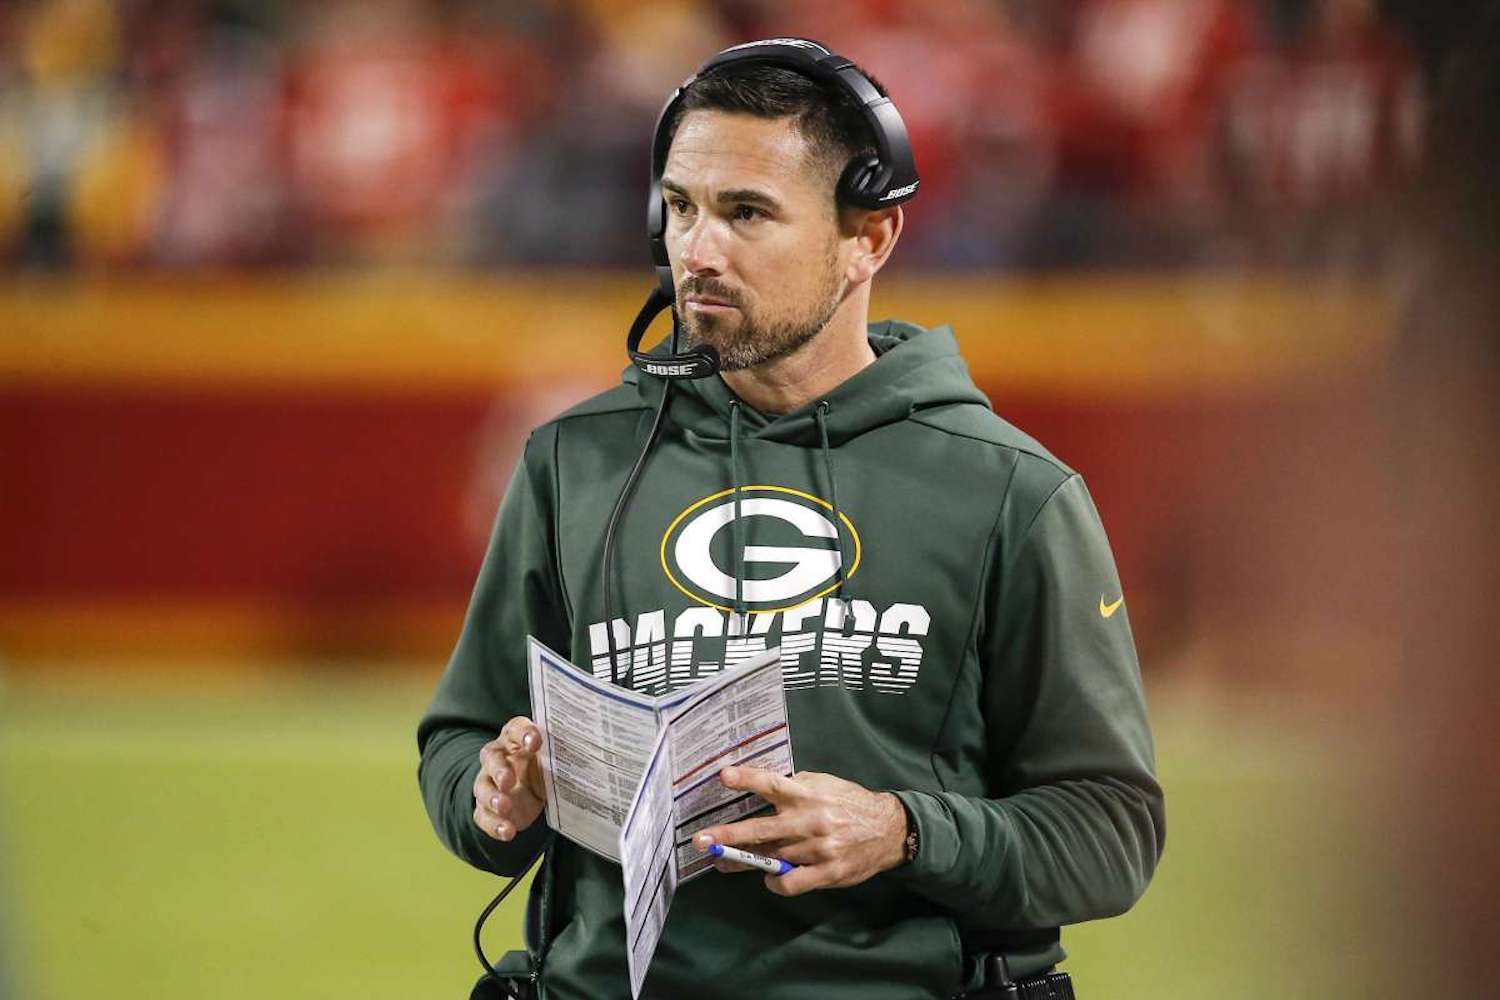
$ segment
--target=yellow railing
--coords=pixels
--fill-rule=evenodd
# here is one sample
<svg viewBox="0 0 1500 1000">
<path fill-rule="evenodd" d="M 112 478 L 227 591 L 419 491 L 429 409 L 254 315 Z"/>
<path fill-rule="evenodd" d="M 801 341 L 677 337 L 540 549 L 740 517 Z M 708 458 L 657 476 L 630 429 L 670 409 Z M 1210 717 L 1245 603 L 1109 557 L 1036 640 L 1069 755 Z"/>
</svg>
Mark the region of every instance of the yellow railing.
<svg viewBox="0 0 1500 1000">
<path fill-rule="evenodd" d="M 405 273 L 93 281 L 13 278 L 0 283 L 0 389 L 6 384 L 126 382 L 236 386 L 326 384 L 390 391 L 481 391 L 513 384 L 579 379 L 608 385 L 623 367 L 623 334 L 649 284 L 645 276 L 580 272 L 463 276 Z M 896 316 L 927 325 L 952 323 L 976 380 L 989 388 L 1050 393 L 1174 394 L 1234 390 L 1288 378 L 1315 377 L 1380 357 L 1393 329 L 1391 296 L 1376 285 L 1318 283 L 1278 276 L 1147 276 L 1007 280 L 990 277 L 916 277 L 882 279 L 871 316 Z"/>
</svg>

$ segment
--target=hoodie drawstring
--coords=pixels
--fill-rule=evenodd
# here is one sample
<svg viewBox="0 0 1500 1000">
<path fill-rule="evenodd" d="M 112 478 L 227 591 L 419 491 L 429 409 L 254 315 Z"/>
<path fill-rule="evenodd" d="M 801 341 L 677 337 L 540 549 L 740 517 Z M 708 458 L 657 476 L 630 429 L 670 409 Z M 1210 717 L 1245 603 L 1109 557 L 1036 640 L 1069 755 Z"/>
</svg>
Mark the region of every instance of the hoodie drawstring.
<svg viewBox="0 0 1500 1000">
<path fill-rule="evenodd" d="M 729 434 L 730 456 L 730 474 L 733 488 L 732 555 L 735 589 L 733 616 L 725 635 L 726 647 L 731 634 L 743 637 L 748 631 L 748 613 L 744 597 L 744 544 L 741 502 L 743 488 L 739 457 L 739 444 L 741 404 L 737 399 L 730 402 Z M 835 568 L 837 581 L 832 600 L 842 605 L 845 629 L 849 626 L 850 608 L 848 599 L 844 595 L 846 582 L 843 516 L 839 505 L 836 472 L 828 434 L 827 417 L 831 407 L 826 400 L 817 405 L 815 415 L 828 485 L 839 556 Z"/>
<path fill-rule="evenodd" d="M 738 444 L 740 413 L 740 404 L 737 399 L 730 403 L 730 431 L 729 435 L 730 451 L 731 477 L 734 494 L 734 508 L 732 540 L 735 592 L 734 614 L 743 635 L 746 630 L 746 609 L 743 592 L 744 586 L 744 575 L 741 500 L 742 488 L 738 452 Z"/>
<path fill-rule="evenodd" d="M 816 420 L 829 488 L 834 524 L 838 546 L 838 558 L 836 566 L 837 583 L 832 600 L 843 604 L 844 618 L 847 622 L 849 609 L 847 602 L 843 595 L 846 579 L 844 567 L 844 533 L 842 529 L 843 518 L 839 507 L 836 476 L 827 427 L 827 415 L 831 407 L 827 401 L 820 401 L 816 409 Z"/>
</svg>

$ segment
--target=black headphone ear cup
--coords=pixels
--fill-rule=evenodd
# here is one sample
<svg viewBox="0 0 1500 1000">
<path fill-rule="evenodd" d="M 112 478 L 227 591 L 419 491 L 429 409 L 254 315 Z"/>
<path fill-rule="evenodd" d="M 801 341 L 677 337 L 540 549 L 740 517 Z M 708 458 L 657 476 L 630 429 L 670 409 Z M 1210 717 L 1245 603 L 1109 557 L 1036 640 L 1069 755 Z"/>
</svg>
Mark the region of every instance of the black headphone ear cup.
<svg viewBox="0 0 1500 1000">
<path fill-rule="evenodd" d="M 876 204 L 874 196 L 878 193 L 885 171 L 878 156 L 871 155 L 853 158 L 845 168 L 841 176 L 838 187 L 839 199 L 841 203 L 873 208 Z"/>
</svg>

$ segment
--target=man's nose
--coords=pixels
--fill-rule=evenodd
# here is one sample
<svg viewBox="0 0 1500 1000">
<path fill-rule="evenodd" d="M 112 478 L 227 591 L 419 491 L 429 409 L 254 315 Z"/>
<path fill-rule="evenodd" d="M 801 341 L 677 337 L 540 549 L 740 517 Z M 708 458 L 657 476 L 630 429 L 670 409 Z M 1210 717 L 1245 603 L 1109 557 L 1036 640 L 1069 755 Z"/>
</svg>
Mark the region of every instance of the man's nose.
<svg viewBox="0 0 1500 1000">
<path fill-rule="evenodd" d="M 681 247 L 683 267 L 690 273 L 697 275 L 717 275 L 723 272 L 725 265 L 721 235 L 716 221 L 706 213 L 700 213 L 693 225 L 684 235 Z"/>
</svg>

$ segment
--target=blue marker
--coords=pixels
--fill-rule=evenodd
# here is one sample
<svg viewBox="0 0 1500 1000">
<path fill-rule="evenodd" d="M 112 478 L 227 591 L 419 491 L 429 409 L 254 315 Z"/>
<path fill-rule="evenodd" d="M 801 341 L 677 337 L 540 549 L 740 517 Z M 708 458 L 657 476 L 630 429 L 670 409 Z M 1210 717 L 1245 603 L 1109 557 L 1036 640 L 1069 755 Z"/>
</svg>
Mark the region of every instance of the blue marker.
<svg viewBox="0 0 1500 1000">
<path fill-rule="evenodd" d="M 748 865 L 778 876 L 787 874 L 797 866 L 781 859 L 771 858 L 716 843 L 709 846 L 708 853 L 713 857 Z"/>
</svg>

